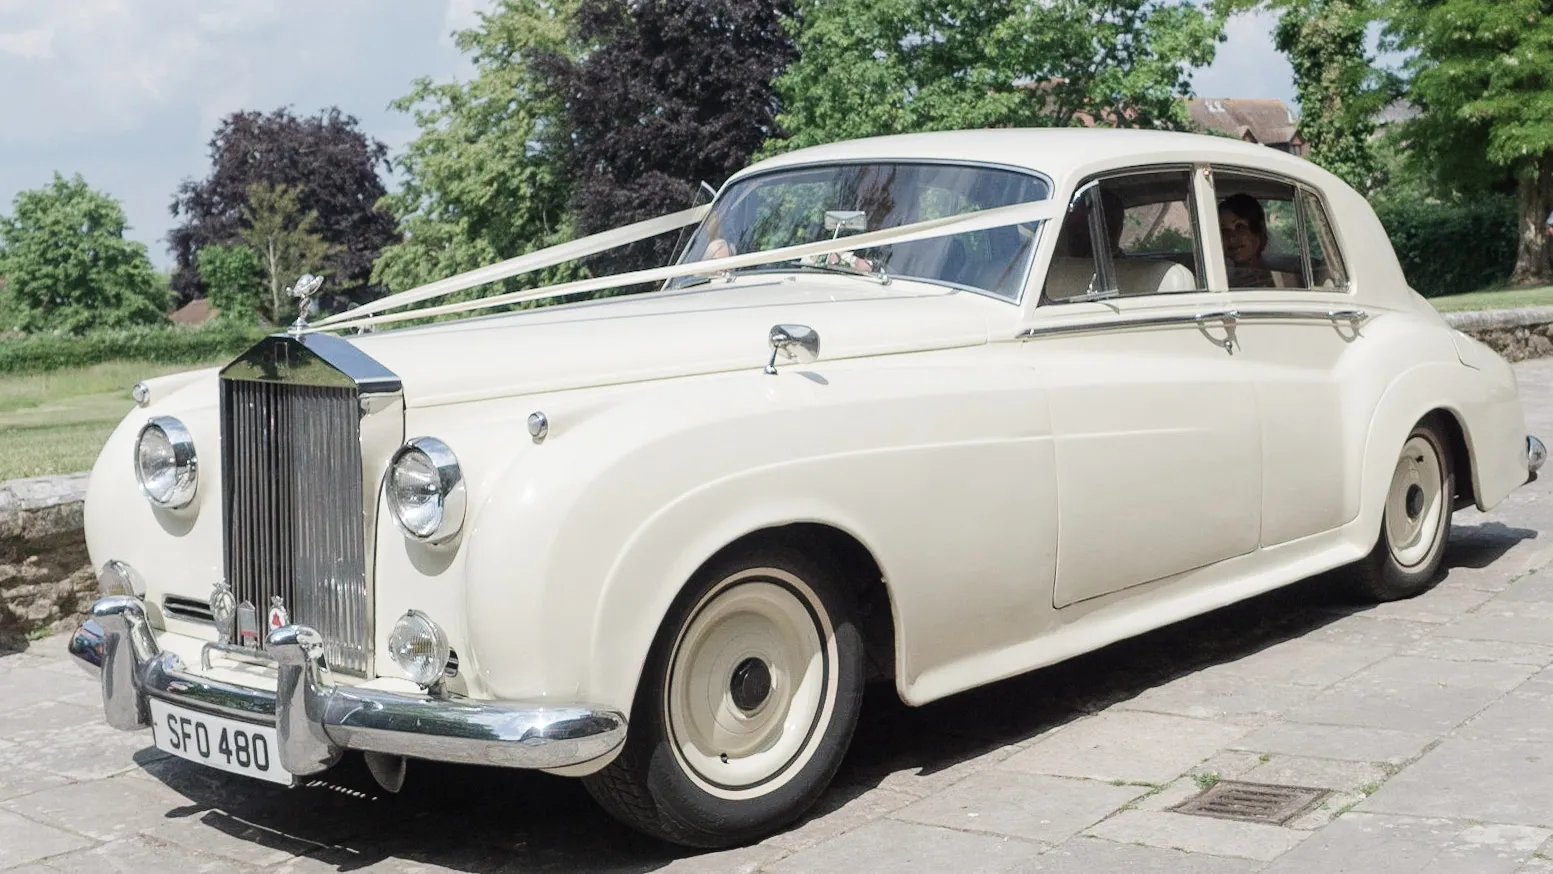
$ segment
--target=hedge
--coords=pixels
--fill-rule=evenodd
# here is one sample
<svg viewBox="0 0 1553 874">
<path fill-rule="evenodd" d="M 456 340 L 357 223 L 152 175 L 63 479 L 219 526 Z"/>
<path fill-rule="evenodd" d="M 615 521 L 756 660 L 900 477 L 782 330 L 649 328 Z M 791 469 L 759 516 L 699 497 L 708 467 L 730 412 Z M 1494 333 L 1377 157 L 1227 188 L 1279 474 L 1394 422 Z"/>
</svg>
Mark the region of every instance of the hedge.
<svg viewBox="0 0 1553 874">
<path fill-rule="evenodd" d="M 1460 203 L 1432 203 L 1419 200 L 1376 202 L 1376 213 L 1386 229 L 1410 285 L 1426 298 L 1474 291 L 1504 283 L 1514 270 L 1518 245 L 1518 206 L 1514 197 L 1487 196 Z"/>
<path fill-rule="evenodd" d="M 78 336 L 58 334 L 33 334 L 0 338 L 0 372 L 17 374 L 49 371 L 62 368 L 86 366 L 114 360 L 132 360 L 163 364 L 195 364 L 228 355 L 234 356 L 251 346 L 266 334 L 263 329 L 215 320 L 196 327 L 165 325 L 96 332 Z"/>
</svg>

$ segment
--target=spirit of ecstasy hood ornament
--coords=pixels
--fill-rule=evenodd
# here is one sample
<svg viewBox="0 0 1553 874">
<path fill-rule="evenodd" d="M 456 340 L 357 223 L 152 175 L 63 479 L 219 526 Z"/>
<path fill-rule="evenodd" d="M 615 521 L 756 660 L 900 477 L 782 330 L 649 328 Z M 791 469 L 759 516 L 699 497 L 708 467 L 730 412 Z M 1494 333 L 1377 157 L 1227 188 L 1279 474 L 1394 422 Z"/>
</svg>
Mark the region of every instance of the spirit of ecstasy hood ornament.
<svg viewBox="0 0 1553 874">
<path fill-rule="evenodd" d="M 295 334 L 308 327 L 307 316 L 312 302 L 323 282 L 323 277 L 308 273 L 299 277 L 295 284 L 287 289 L 288 294 L 299 299 L 299 310 L 297 319 L 291 326 L 290 331 Z"/>
</svg>

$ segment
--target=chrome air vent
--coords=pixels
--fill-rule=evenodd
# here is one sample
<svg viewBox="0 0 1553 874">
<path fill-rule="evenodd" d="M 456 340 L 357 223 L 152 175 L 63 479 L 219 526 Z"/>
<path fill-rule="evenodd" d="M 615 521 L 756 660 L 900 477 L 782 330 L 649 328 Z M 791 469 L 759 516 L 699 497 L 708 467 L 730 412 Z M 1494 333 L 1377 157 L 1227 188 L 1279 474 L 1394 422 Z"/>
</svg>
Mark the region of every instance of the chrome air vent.
<svg viewBox="0 0 1553 874">
<path fill-rule="evenodd" d="M 213 617 L 208 601 L 173 595 L 168 595 L 163 600 L 163 611 L 168 616 L 186 621 L 213 624 Z"/>
<path fill-rule="evenodd" d="M 343 339 L 322 335 L 269 337 L 222 371 L 221 402 L 225 575 L 239 603 L 251 603 L 262 619 L 276 603 L 286 608 L 290 622 L 313 626 L 325 637 L 325 660 L 333 670 L 356 676 L 371 676 L 373 643 L 372 552 L 378 482 L 390 454 L 403 440 L 402 402 L 397 378 Z"/>
</svg>

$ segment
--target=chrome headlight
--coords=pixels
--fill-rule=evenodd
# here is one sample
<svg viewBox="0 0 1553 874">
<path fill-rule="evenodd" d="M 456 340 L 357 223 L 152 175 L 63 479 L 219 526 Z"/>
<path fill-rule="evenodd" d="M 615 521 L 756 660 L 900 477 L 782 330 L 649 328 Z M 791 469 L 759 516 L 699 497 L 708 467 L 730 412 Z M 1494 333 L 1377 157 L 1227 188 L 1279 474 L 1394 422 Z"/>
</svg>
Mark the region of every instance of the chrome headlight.
<svg viewBox="0 0 1553 874">
<path fill-rule="evenodd" d="M 197 486 L 197 461 L 192 437 L 184 425 L 176 418 L 160 416 L 151 418 L 139 433 L 134 450 L 136 475 L 141 490 L 154 505 L 171 509 L 185 507 L 194 499 Z"/>
<path fill-rule="evenodd" d="M 390 465 L 385 486 L 389 509 L 398 527 L 413 539 L 434 543 L 444 542 L 457 534 L 462 525 L 465 509 L 465 489 L 457 459 L 447 445 L 434 438 L 420 437 L 411 440 L 396 453 Z"/>
</svg>

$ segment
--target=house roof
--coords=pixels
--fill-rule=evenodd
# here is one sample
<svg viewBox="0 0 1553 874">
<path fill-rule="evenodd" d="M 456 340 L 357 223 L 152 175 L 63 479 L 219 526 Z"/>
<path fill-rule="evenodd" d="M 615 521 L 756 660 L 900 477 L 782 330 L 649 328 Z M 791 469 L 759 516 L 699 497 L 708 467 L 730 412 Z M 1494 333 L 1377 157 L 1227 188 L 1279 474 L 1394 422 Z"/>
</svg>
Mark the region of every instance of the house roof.
<svg viewBox="0 0 1553 874">
<path fill-rule="evenodd" d="M 214 310 L 206 298 L 197 298 L 169 315 L 171 321 L 178 324 L 187 324 L 191 325 L 200 324 L 212 318 L 218 311 Z"/>
<path fill-rule="evenodd" d="M 1188 100 L 1188 109 L 1193 122 L 1203 128 L 1227 133 L 1237 138 L 1265 145 L 1293 143 L 1296 138 L 1298 119 L 1291 108 L 1279 99 L 1225 98 L 1201 98 Z"/>
</svg>

